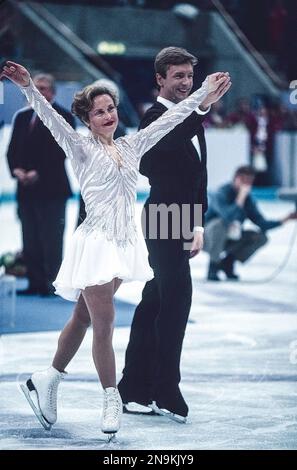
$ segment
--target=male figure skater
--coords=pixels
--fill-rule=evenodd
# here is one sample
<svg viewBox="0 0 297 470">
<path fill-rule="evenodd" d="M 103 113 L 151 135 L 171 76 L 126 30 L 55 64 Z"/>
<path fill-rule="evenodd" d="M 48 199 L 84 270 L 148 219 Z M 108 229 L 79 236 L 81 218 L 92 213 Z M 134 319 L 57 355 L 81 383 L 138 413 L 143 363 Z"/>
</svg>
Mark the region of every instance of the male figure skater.
<svg viewBox="0 0 297 470">
<path fill-rule="evenodd" d="M 123 376 L 118 386 L 124 405 L 133 402 L 143 405 L 152 405 L 154 411 L 159 414 L 167 414 L 172 418 L 182 422 L 186 420 L 188 408 L 179 388 L 180 377 L 180 360 L 184 335 L 191 305 L 192 287 L 190 272 L 189 259 L 199 253 L 203 245 L 203 230 L 204 214 L 207 209 L 207 195 L 206 146 L 202 121 L 211 104 L 219 100 L 231 86 L 229 75 L 217 73 L 218 79 L 225 75 L 227 80 L 212 94 L 207 97 L 197 110 L 193 113 L 164 138 L 152 149 L 143 156 L 140 167 L 140 172 L 149 178 L 151 189 L 149 197 L 145 204 L 146 222 L 146 241 L 149 253 L 149 260 L 154 272 L 154 278 L 145 285 L 142 294 L 142 299 L 135 312 L 126 354 Z M 154 121 L 168 109 L 184 99 L 190 94 L 193 84 L 193 69 L 198 59 L 182 48 L 169 47 L 159 51 L 155 61 L 155 70 L 159 93 L 157 100 L 145 114 L 139 128 L 144 128 Z M 169 227 L 169 237 L 163 240 L 159 232 L 155 239 L 149 237 L 150 227 L 150 206 L 164 204 L 168 207 L 173 203 L 181 207 L 186 204 L 190 207 L 193 236 L 190 250 L 185 248 L 183 234 L 177 240 L 172 236 L 173 226 Z M 195 207 L 198 203 L 201 208 L 201 222 L 194 227 L 193 223 Z M 180 227 L 185 222 L 180 219 Z"/>
</svg>

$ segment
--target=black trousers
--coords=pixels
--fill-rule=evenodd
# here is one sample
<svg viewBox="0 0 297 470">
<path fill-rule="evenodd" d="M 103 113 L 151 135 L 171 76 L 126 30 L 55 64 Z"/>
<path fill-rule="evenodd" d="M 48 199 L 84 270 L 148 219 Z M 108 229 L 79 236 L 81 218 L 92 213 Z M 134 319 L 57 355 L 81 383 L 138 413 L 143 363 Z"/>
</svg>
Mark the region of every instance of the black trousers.
<svg viewBox="0 0 297 470">
<path fill-rule="evenodd" d="M 189 251 L 184 251 L 182 240 L 152 240 L 146 239 L 150 264 L 154 272 L 154 279 L 146 283 L 142 293 L 142 299 L 135 312 L 131 329 L 129 343 L 126 351 L 125 364 L 123 372 L 123 380 L 136 387 L 147 391 L 152 398 L 159 395 L 164 395 L 174 389 L 180 382 L 180 360 L 184 336 L 191 305 L 192 289 L 189 261 Z"/>
<path fill-rule="evenodd" d="M 18 204 L 18 211 L 22 226 L 23 248 L 24 258 L 27 266 L 29 283 L 29 287 L 44 292 L 52 290 L 52 283 L 55 279 L 62 261 L 63 237 L 65 225 L 65 215 L 66 199 L 58 200 L 21 200 Z"/>
<path fill-rule="evenodd" d="M 223 252 L 227 254 L 232 254 L 235 259 L 244 263 L 260 248 L 266 244 L 268 240 L 267 236 L 261 231 L 257 232 L 254 230 L 243 230 L 240 239 L 235 241 L 228 239 L 228 225 L 220 218 L 215 218 L 206 224 L 205 229 L 205 239 L 204 250 L 210 254 L 210 262 L 219 263 Z"/>
</svg>

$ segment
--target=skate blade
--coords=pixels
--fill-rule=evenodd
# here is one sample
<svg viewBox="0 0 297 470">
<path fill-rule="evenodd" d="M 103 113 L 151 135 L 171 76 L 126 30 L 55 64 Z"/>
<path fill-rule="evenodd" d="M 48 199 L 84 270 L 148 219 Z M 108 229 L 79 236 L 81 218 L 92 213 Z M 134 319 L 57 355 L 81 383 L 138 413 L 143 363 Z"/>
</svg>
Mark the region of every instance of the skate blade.
<svg viewBox="0 0 297 470">
<path fill-rule="evenodd" d="M 107 441 L 107 443 L 115 443 L 117 442 L 116 433 L 106 433 L 104 434 L 108 434 Z"/>
<path fill-rule="evenodd" d="M 30 395 L 30 393 L 26 385 L 20 385 L 20 387 L 24 395 L 32 409 L 35 415 L 42 426 L 45 430 L 50 431 L 52 426 L 50 423 L 48 423 L 40 412 L 41 411 L 37 408 Z"/>
<path fill-rule="evenodd" d="M 172 420 L 181 424 L 185 424 L 187 422 L 187 418 L 176 414 L 165 409 L 159 408 L 156 404 L 156 402 L 154 402 L 150 405 L 149 405 L 152 410 L 157 414 L 161 416 L 164 416 Z"/>
<path fill-rule="evenodd" d="M 123 404 L 123 413 L 128 414 L 150 416 L 154 416 L 158 414 L 148 406 L 140 405 L 132 403 L 126 403 L 128 404 Z"/>
</svg>

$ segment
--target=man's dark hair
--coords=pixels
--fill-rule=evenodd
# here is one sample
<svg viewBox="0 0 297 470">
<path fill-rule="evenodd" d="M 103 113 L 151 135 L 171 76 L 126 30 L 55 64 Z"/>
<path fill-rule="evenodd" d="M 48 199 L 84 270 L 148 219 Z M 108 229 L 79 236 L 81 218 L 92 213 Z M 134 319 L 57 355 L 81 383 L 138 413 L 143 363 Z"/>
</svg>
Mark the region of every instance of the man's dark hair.
<svg viewBox="0 0 297 470">
<path fill-rule="evenodd" d="M 195 56 L 191 54 L 185 49 L 177 47 L 168 47 L 163 49 L 157 54 L 154 65 L 156 73 L 160 74 L 164 78 L 166 78 L 168 68 L 172 65 L 180 65 L 188 63 L 192 64 L 193 67 L 198 63 L 198 59 Z"/>
<path fill-rule="evenodd" d="M 238 168 L 237 169 L 235 172 L 234 177 L 235 178 L 238 176 L 249 176 L 254 177 L 256 176 L 256 172 L 254 168 L 252 166 L 246 165 Z"/>
</svg>

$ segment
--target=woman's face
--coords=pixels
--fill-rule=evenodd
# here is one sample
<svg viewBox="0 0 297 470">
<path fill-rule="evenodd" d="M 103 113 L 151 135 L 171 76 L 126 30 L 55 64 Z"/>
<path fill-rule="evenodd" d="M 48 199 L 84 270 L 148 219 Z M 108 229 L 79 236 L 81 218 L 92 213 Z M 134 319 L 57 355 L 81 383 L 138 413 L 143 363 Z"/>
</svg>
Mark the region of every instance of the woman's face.
<svg viewBox="0 0 297 470">
<path fill-rule="evenodd" d="M 111 96 L 105 94 L 96 96 L 93 101 L 93 106 L 89 114 L 89 125 L 90 129 L 94 135 L 99 137 L 101 136 L 107 138 L 113 135 L 117 127 L 118 123 L 118 116 L 117 109 Z"/>
</svg>

